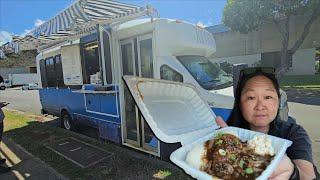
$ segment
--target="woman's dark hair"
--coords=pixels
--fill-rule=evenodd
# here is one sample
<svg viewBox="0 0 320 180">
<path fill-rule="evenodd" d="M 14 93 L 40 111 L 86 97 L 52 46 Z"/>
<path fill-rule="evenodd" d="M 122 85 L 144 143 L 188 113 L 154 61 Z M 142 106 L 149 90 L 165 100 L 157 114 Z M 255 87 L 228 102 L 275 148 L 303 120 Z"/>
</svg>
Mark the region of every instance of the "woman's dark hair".
<svg viewBox="0 0 320 180">
<path fill-rule="evenodd" d="M 280 101 L 280 96 L 279 85 L 277 80 L 274 74 L 269 73 L 265 73 L 261 71 L 257 71 L 251 74 L 245 75 L 239 78 L 239 80 L 235 93 L 235 97 L 234 106 L 228 119 L 226 123 L 230 126 L 242 127 L 241 128 L 249 129 L 249 125 L 247 121 L 244 118 L 241 111 L 240 104 L 241 95 L 242 91 L 248 80 L 256 76 L 257 76 L 261 75 L 266 77 L 271 80 L 276 91 L 279 99 Z"/>
</svg>

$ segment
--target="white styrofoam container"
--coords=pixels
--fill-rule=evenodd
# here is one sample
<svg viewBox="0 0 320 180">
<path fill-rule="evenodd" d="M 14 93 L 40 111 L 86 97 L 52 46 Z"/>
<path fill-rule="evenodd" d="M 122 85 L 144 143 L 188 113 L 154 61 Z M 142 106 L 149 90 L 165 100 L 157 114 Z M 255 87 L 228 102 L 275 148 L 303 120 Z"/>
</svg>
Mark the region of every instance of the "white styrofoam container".
<svg viewBox="0 0 320 180">
<path fill-rule="evenodd" d="M 253 138 L 255 136 L 263 133 L 232 127 L 218 129 L 219 127 L 215 121 L 215 115 L 204 99 L 203 100 L 192 85 L 169 81 L 143 78 L 131 76 L 124 76 L 123 78 L 128 86 L 131 93 L 136 103 L 148 124 L 158 138 L 162 141 L 169 143 L 181 142 L 182 147 L 173 152 L 170 157 L 171 161 L 183 169 L 188 174 L 197 179 L 211 179 L 213 177 L 204 172 L 194 168 L 185 162 L 186 158 L 189 151 L 197 144 L 202 144 L 206 141 L 213 138 L 217 132 L 231 131 L 237 134 L 242 141 L 246 141 Z M 286 151 L 286 150 L 292 143 L 291 141 L 267 135 L 271 140 L 276 154 L 274 158 L 266 169 L 258 178 L 259 180 L 268 178 L 279 163 Z"/>
</svg>

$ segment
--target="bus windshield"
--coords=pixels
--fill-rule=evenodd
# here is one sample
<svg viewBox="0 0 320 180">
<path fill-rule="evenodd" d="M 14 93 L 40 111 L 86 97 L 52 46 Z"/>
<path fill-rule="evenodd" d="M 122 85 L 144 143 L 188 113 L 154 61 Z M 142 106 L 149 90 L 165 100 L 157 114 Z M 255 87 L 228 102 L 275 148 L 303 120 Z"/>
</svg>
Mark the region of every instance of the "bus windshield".
<svg viewBox="0 0 320 180">
<path fill-rule="evenodd" d="M 194 78 L 204 89 L 209 90 L 216 90 L 228 87 L 232 85 L 232 76 L 226 73 L 217 65 L 209 61 L 206 57 L 200 56 L 191 55 L 187 55 L 185 56 L 177 56 L 177 58 L 191 74 Z"/>
</svg>

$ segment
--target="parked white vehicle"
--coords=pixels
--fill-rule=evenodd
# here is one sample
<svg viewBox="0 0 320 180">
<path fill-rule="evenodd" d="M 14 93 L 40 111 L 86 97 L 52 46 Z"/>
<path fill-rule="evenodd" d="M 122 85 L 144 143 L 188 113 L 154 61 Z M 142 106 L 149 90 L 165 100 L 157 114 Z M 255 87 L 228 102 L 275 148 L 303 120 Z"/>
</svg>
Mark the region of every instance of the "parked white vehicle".
<svg viewBox="0 0 320 180">
<path fill-rule="evenodd" d="M 36 73 L 24 73 L 22 74 L 9 74 L 8 84 L 10 84 L 10 86 L 20 86 L 26 84 L 34 84 L 38 83 L 38 77 Z"/>
<path fill-rule="evenodd" d="M 1 82 L 0 85 L 0 90 L 5 90 L 6 88 L 5 83 Z"/>
<path fill-rule="evenodd" d="M 11 87 L 11 84 L 9 80 L 8 79 L 4 79 L 4 82 L 1 82 L 0 85 L 0 90 L 4 90 L 9 87 Z"/>
<path fill-rule="evenodd" d="M 39 88 L 38 84 L 25 84 L 22 86 L 22 90 L 35 90 L 39 89 Z"/>
</svg>

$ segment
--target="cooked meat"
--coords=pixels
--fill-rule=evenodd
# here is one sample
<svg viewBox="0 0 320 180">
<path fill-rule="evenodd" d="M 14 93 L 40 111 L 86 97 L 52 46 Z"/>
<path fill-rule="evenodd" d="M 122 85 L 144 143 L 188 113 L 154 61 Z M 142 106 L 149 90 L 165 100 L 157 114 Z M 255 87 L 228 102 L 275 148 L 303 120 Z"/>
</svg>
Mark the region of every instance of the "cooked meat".
<svg viewBox="0 0 320 180">
<path fill-rule="evenodd" d="M 211 175 L 216 176 L 223 179 L 240 179 L 238 180 L 247 179 L 254 179 L 258 177 L 262 172 L 269 164 L 274 156 L 266 155 L 262 156 L 257 154 L 253 150 L 248 147 L 246 142 L 242 142 L 239 138 L 233 135 L 229 134 L 220 134 L 213 139 L 205 142 L 205 147 L 207 152 L 205 157 L 208 163 L 200 169 Z"/>
<path fill-rule="evenodd" d="M 213 167 L 214 171 L 218 177 L 224 177 L 230 179 L 228 178 L 232 178 L 232 175 L 234 171 L 234 169 L 232 165 L 227 163 L 220 162 L 213 165 L 215 166 Z"/>
</svg>

